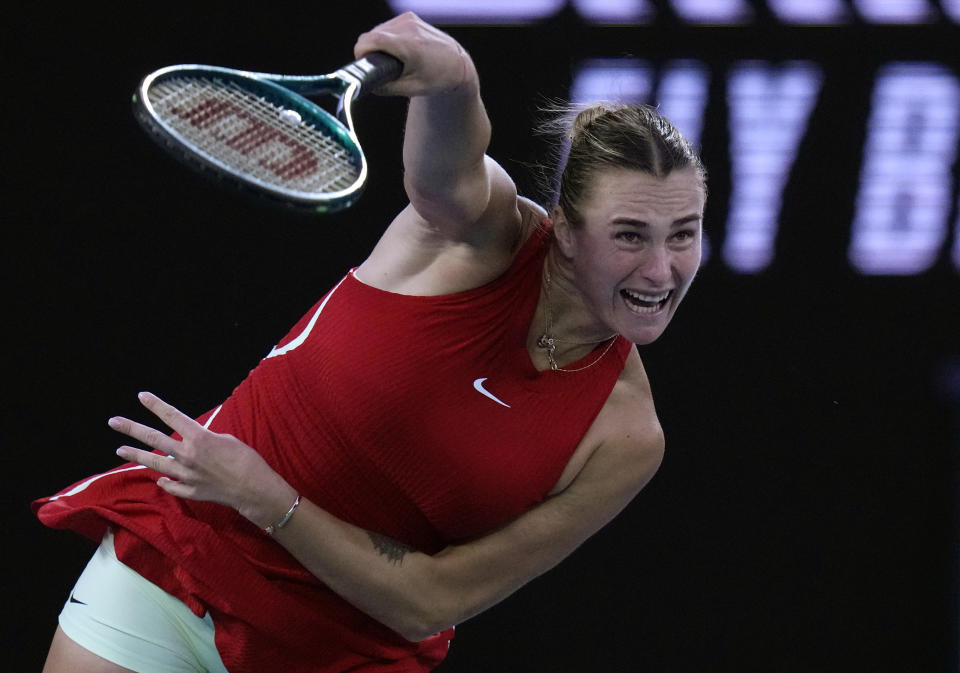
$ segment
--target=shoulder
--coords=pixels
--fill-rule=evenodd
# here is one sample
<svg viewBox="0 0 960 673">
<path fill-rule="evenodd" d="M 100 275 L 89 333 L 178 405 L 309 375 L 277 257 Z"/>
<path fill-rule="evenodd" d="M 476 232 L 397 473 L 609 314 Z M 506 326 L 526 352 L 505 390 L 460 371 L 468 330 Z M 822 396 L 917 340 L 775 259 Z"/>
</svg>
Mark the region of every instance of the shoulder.
<svg viewBox="0 0 960 673">
<path fill-rule="evenodd" d="M 627 499 L 640 490 L 654 475 L 662 462 L 665 444 L 663 432 L 656 413 L 648 379 L 636 349 L 632 349 L 623 370 L 607 400 L 569 462 L 554 489 L 553 494 L 565 491 L 570 487 L 595 493 L 601 492 Z"/>
<path fill-rule="evenodd" d="M 660 426 L 656 413 L 650 383 L 637 349 L 633 346 L 628 354 L 622 371 L 611 393 L 604 410 L 609 409 L 615 416 L 618 412 L 631 411 L 619 424 L 641 426 L 645 428 L 656 428 L 658 433 Z"/>
<path fill-rule="evenodd" d="M 518 195 L 517 200 L 517 206 L 520 217 L 519 236 L 515 247 L 518 248 L 535 232 L 542 229 L 546 226 L 550 226 L 548 213 L 543 207 L 529 199 Z"/>
<path fill-rule="evenodd" d="M 521 246 L 547 217 L 546 211 L 530 200 L 509 192 L 501 194 L 479 221 L 474 223 L 472 228 L 452 237 L 450 228 L 438 227 L 424 217 L 411 205 L 404 209 L 392 222 L 370 255 L 358 270 L 358 277 L 366 283 L 387 291 L 413 295 L 435 295 L 455 293 L 479 287 L 499 277 L 509 268 Z"/>
<path fill-rule="evenodd" d="M 622 372 L 592 429 L 596 433 L 597 451 L 605 453 L 610 461 L 614 461 L 636 479 L 644 483 L 652 477 L 662 461 L 665 447 L 665 438 L 657 414 L 648 377 L 636 349 L 632 349 Z"/>
</svg>

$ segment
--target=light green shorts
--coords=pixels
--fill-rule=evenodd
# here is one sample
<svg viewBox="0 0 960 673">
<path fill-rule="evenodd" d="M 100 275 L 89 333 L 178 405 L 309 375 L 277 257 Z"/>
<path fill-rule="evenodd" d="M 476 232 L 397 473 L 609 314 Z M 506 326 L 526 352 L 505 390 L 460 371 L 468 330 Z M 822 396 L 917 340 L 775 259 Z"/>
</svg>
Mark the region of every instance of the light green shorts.
<svg viewBox="0 0 960 673">
<path fill-rule="evenodd" d="M 86 649 L 120 666 L 142 673 L 227 673 L 214 644 L 214 625 L 209 614 L 200 619 L 182 602 L 148 581 L 118 560 L 114 550 L 112 533 L 108 533 L 77 582 L 59 617 L 60 627 L 69 638 Z"/>
</svg>

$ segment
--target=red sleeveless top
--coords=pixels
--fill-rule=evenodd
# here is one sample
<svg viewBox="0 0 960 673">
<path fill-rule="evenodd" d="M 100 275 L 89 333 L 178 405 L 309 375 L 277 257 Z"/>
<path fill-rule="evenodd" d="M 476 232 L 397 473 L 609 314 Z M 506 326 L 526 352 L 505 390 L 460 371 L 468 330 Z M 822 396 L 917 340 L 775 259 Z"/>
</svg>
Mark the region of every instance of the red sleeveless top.
<svg viewBox="0 0 960 673">
<path fill-rule="evenodd" d="M 622 338 L 594 365 L 580 372 L 536 371 L 526 350 L 526 337 L 538 301 L 543 262 L 552 237 L 547 229 L 534 232 L 505 275 L 482 287 L 446 296 L 410 296 L 381 291 L 359 281 L 351 272 L 295 325 L 220 407 L 200 418 L 213 430 L 233 434 L 259 451 L 303 496 L 346 522 L 393 537 L 418 550 L 434 554 L 450 543 L 480 536 L 544 500 L 611 392 L 633 344 Z M 229 507 L 174 498 L 158 487 L 154 471 L 128 464 L 33 503 L 40 520 L 50 527 L 72 529 L 97 541 L 111 525 L 119 560 L 190 606 L 199 616 L 209 610 L 216 625 L 216 644 L 231 673 L 261 673 L 268 670 L 302 673 L 428 671 L 445 658 L 453 628 L 417 644 L 408 641 L 345 602 L 314 577 L 277 544 Z M 598 358 L 599 349 L 567 368 L 583 366 Z"/>
</svg>

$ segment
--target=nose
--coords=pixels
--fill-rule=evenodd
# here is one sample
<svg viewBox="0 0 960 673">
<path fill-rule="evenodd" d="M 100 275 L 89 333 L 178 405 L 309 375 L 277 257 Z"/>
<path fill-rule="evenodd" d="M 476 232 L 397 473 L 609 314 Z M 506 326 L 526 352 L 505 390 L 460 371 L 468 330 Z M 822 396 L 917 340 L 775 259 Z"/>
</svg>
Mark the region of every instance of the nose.
<svg viewBox="0 0 960 673">
<path fill-rule="evenodd" d="M 641 274 L 646 281 L 656 286 L 660 286 L 667 285 L 670 281 L 672 276 L 671 265 L 671 256 L 669 251 L 664 246 L 658 245 L 648 248 L 640 269 Z"/>
</svg>

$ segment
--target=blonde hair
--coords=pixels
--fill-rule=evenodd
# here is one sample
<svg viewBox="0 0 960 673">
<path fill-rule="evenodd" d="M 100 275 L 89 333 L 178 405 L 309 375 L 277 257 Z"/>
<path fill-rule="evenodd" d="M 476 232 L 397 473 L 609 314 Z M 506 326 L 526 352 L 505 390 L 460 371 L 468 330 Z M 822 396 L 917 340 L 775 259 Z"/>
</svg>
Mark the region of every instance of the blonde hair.
<svg viewBox="0 0 960 673">
<path fill-rule="evenodd" d="M 554 135 L 561 132 L 566 138 L 568 147 L 554 202 L 562 208 L 568 220 L 575 224 L 580 224 L 579 207 L 588 196 L 596 174 L 600 171 L 611 168 L 623 168 L 640 171 L 661 178 L 676 170 L 694 167 L 706 194 L 706 171 L 699 157 L 691 145 L 668 119 L 649 106 L 640 104 L 597 103 L 581 109 L 553 109 L 553 118 L 542 125 L 540 131 Z"/>
</svg>

